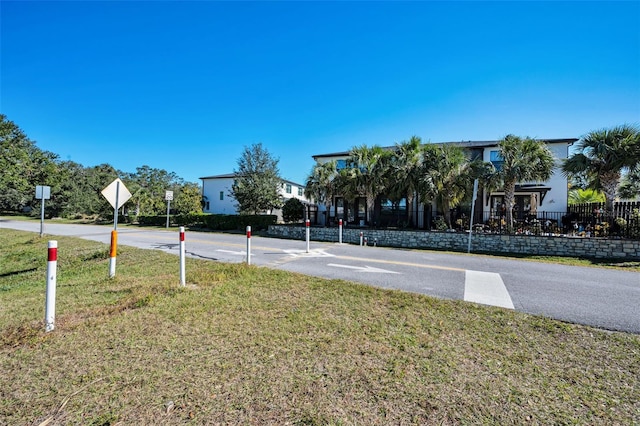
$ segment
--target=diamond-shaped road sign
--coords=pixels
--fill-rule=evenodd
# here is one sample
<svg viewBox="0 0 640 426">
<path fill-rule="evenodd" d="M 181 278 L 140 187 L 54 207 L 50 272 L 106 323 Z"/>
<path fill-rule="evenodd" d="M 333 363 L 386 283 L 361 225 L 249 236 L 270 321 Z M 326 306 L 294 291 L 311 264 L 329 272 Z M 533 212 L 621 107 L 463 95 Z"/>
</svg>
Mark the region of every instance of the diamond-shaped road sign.
<svg viewBox="0 0 640 426">
<path fill-rule="evenodd" d="M 101 191 L 102 194 L 107 200 L 114 209 L 119 209 L 124 203 L 130 199 L 132 195 L 125 186 L 123 182 L 118 178 Z M 118 205 L 116 208 L 116 194 L 118 199 Z"/>
</svg>

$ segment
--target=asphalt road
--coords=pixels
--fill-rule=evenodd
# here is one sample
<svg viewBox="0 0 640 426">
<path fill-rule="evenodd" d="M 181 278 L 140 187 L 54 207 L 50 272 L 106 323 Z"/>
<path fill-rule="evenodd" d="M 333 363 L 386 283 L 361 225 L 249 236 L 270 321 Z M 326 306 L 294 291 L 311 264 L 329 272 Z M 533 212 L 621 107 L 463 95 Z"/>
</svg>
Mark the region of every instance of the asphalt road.
<svg viewBox="0 0 640 426">
<path fill-rule="evenodd" d="M 306 252 L 306 242 L 302 240 L 289 240 L 252 236 L 251 241 L 251 264 L 332 279 L 344 279 L 383 288 L 419 293 L 445 299 L 458 299 L 495 306 L 601 328 L 640 334 L 640 273 L 600 268 L 569 266 L 478 255 L 455 254 L 418 250 L 407 250 L 310 241 L 310 251 Z M 186 252 L 188 256 L 220 262 L 246 262 L 246 236 L 232 234 L 187 232 L 185 239 Z M 118 227 L 118 244 L 179 254 L 179 232 L 144 228 Z M 45 223 L 45 234 L 75 236 L 109 244 L 112 227 L 87 225 L 66 225 Z M 40 223 L 6 220 L 0 220 L 0 227 L 39 232 Z"/>
</svg>

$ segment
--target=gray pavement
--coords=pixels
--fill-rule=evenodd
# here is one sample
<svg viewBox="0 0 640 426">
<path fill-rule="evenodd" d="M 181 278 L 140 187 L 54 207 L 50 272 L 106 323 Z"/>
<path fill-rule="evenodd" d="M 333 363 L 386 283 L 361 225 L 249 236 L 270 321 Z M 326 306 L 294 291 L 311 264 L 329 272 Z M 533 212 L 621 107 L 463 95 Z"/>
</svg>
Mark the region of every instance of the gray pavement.
<svg viewBox="0 0 640 426">
<path fill-rule="evenodd" d="M 479 255 L 456 254 L 418 250 L 409 250 L 330 243 L 310 242 L 310 253 L 306 253 L 306 241 L 259 237 L 254 235 L 251 240 L 251 264 L 332 279 L 344 279 L 383 288 L 419 293 L 445 299 L 453 299 L 512 308 L 518 311 L 601 328 L 640 334 L 640 273 L 600 268 L 570 266 Z M 188 256 L 220 262 L 244 262 L 246 258 L 246 236 L 233 234 L 186 232 L 186 251 Z M 178 254 L 178 232 L 121 226 L 118 230 L 119 244 Z M 94 240 L 109 244 L 112 226 L 45 224 L 45 234 L 50 235 L 67 235 Z M 0 227 L 39 232 L 39 223 L 0 219 Z"/>
</svg>

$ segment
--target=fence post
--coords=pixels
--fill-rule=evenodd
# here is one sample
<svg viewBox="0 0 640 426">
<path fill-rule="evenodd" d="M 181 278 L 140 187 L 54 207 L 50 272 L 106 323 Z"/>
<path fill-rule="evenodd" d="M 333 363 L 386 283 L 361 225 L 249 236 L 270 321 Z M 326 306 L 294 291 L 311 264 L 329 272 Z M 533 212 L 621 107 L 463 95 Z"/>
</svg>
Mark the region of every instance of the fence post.
<svg viewBox="0 0 640 426">
<path fill-rule="evenodd" d="M 185 233 L 184 226 L 180 226 L 179 239 L 180 263 L 180 282 L 181 286 L 186 286 L 185 265 Z"/>
<path fill-rule="evenodd" d="M 55 313 L 56 291 L 57 267 L 57 241 L 53 240 L 48 242 L 47 280 L 46 289 L 45 312 L 45 331 L 48 332 L 53 331 L 55 327 Z"/>
</svg>

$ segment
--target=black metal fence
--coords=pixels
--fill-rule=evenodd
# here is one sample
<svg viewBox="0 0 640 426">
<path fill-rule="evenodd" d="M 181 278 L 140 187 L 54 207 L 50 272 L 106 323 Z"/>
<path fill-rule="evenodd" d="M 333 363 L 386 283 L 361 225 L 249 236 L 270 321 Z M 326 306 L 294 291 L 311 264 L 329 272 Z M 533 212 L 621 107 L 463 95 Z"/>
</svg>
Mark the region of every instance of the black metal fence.
<svg viewBox="0 0 640 426">
<path fill-rule="evenodd" d="M 538 212 L 537 214 L 515 215 L 512 229 L 508 228 L 505 215 L 496 215 L 489 212 L 479 212 L 475 214 L 473 232 L 526 235 L 601 237 L 611 237 L 633 239 L 640 239 L 640 203 L 618 203 L 613 212 L 607 212 L 602 204 L 597 204 L 569 206 L 569 212 Z M 461 230 L 469 230 L 468 216 L 463 212 L 455 218 L 455 228 Z M 436 227 L 440 224 L 436 221 Z"/>
<path fill-rule="evenodd" d="M 640 202 L 627 202 L 625 203 L 615 203 L 613 212 L 606 212 L 604 204 L 599 203 L 571 205 L 568 212 L 538 212 L 534 214 L 514 214 L 513 228 L 509 229 L 504 214 L 493 212 L 475 211 L 473 232 L 505 234 L 561 236 L 606 237 L 612 237 L 632 239 L 640 239 Z M 451 228 L 447 223 L 444 216 L 428 209 L 424 211 L 421 207 L 414 215 L 413 224 L 409 221 L 406 211 L 396 211 L 386 215 L 381 215 L 380 227 L 409 228 L 431 230 L 443 230 L 452 229 L 463 232 L 469 230 L 470 209 L 459 208 L 449 211 Z"/>
</svg>

